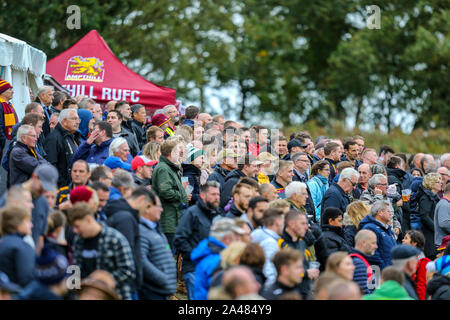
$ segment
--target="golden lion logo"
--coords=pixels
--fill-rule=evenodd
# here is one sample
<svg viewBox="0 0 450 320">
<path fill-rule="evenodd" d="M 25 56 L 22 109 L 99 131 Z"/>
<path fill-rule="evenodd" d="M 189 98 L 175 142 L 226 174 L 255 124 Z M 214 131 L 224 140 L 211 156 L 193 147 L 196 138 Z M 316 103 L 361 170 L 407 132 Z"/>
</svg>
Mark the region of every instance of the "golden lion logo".
<svg viewBox="0 0 450 320">
<path fill-rule="evenodd" d="M 85 58 L 80 56 L 77 56 L 70 58 L 68 62 L 65 80 L 80 81 L 90 81 L 101 82 L 103 81 L 104 65 L 103 61 L 95 57 L 89 57 Z"/>
</svg>

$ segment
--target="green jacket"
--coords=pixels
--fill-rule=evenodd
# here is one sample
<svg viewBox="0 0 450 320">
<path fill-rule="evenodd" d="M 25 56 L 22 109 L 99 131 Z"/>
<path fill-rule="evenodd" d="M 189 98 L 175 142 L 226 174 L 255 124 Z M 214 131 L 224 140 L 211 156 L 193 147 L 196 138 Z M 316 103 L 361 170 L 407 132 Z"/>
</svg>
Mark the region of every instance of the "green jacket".
<svg viewBox="0 0 450 320">
<path fill-rule="evenodd" d="M 161 216 L 160 224 L 164 233 L 175 233 L 179 221 L 182 213 L 182 205 L 187 204 L 187 196 L 182 185 L 180 168 L 163 156 L 161 156 L 158 164 L 154 170 L 152 177 L 152 189 L 158 194 L 164 211 Z"/>
<path fill-rule="evenodd" d="M 414 300 L 408 294 L 404 287 L 399 284 L 395 281 L 390 280 L 383 283 L 380 287 L 375 290 L 373 294 L 363 296 L 363 300 Z"/>
</svg>

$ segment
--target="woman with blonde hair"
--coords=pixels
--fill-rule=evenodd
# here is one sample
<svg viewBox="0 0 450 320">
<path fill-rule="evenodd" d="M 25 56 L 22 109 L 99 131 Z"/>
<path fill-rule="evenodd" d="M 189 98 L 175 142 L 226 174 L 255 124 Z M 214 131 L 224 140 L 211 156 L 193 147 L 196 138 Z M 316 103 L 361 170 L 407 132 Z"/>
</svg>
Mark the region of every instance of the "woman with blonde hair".
<svg viewBox="0 0 450 320">
<path fill-rule="evenodd" d="M 155 160 L 159 161 L 159 160 L 161 153 L 160 148 L 160 144 L 159 144 L 155 142 L 149 142 L 144 146 L 142 155 L 146 157 L 151 160 Z"/>
<path fill-rule="evenodd" d="M 421 224 L 421 230 L 425 237 L 425 244 L 424 253 L 427 258 L 434 260 L 437 252 L 434 243 L 434 214 L 436 205 L 440 200 L 437 194 L 442 188 L 442 177 L 437 173 L 429 173 L 424 177 L 423 182 L 416 193 L 417 209 Z"/>
<path fill-rule="evenodd" d="M 339 251 L 331 254 L 328 258 L 326 262 L 325 273 L 333 273 L 345 280 L 352 281 L 353 279 L 353 275 L 355 268 L 352 259 L 347 252 Z"/>
<path fill-rule="evenodd" d="M 205 156 L 205 162 L 202 167 L 201 172 L 200 183 L 201 185 L 205 184 L 208 179 L 209 175 L 213 172 L 217 162 L 217 149 L 216 144 L 213 143 L 206 145 L 203 149 Z"/>
<path fill-rule="evenodd" d="M 211 285 L 211 288 L 218 286 L 222 283 L 222 279 L 224 272 L 231 268 L 240 264 L 240 258 L 247 246 L 247 243 L 240 241 L 234 241 L 226 248 L 220 252 L 220 264 L 213 274 Z"/>
<path fill-rule="evenodd" d="M 370 206 L 366 202 L 360 201 L 354 201 L 347 206 L 347 209 L 344 215 L 343 223 L 344 227 L 343 232 L 344 230 L 344 236 L 345 240 L 349 246 L 353 248 L 355 244 L 355 239 L 354 241 L 356 235 L 359 230 L 359 224 L 364 217 L 370 213 Z"/>
</svg>

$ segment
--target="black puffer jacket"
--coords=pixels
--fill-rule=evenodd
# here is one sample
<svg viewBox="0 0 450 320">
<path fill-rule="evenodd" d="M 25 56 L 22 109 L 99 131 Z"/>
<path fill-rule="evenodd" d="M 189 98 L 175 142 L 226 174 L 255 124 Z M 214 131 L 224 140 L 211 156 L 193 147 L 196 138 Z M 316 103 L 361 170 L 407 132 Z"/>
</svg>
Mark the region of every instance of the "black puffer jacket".
<svg viewBox="0 0 450 320">
<path fill-rule="evenodd" d="M 125 236 L 132 250 L 136 269 L 136 287 L 133 289 L 137 290 L 142 284 L 142 271 L 141 248 L 139 225 L 140 220 L 139 216 L 139 212 L 131 207 L 126 200 L 122 198 L 123 199 L 112 200 L 108 202 L 104 209 L 107 219 L 106 224 L 117 230 Z"/>
<path fill-rule="evenodd" d="M 174 246 L 177 251 L 181 253 L 183 257 L 182 270 L 183 274 L 195 271 L 195 263 L 191 261 L 190 256 L 191 251 L 196 248 L 200 241 L 208 237 L 213 218 L 217 215 L 217 211 L 209 209 L 200 197 L 196 205 L 189 207 L 182 215 L 175 233 L 174 242 Z"/>
<path fill-rule="evenodd" d="M 146 143 L 146 132 L 144 126 L 143 128 L 143 123 L 141 123 L 133 119 L 131 122 L 131 127 L 132 131 L 136 138 L 138 144 L 139 150 L 142 150 L 143 147 Z"/>
<path fill-rule="evenodd" d="M 417 194 L 416 194 L 418 213 L 421 223 L 421 229 L 426 239 L 424 253 L 427 258 L 434 260 L 436 253 L 434 242 L 434 218 L 435 208 L 440 199 L 435 193 L 434 195 L 430 189 L 424 188 L 422 184 L 418 190 Z"/>
<path fill-rule="evenodd" d="M 438 274 L 433 277 L 433 279 L 428 282 L 427 289 L 427 296 L 431 296 L 431 300 L 450 300 L 450 277 L 448 276 Z"/>
<path fill-rule="evenodd" d="M 350 252 L 351 248 L 345 241 L 343 229 L 339 227 L 328 225 L 322 225 L 322 233 L 314 245 L 316 253 L 317 259 L 321 264 L 320 268 L 322 272 L 325 267 L 326 262 L 329 256 L 333 253 L 339 251 L 343 251 Z"/>
<path fill-rule="evenodd" d="M 188 177 L 189 184 L 193 187 L 192 196 L 192 197 L 188 205 L 191 206 L 196 204 L 198 199 L 199 199 L 200 193 L 200 184 L 201 170 L 194 165 L 192 164 L 184 164 L 183 162 L 182 167 L 182 176 L 184 177 Z"/>
<path fill-rule="evenodd" d="M 225 182 L 221 191 L 221 196 L 220 207 L 223 209 L 231 198 L 232 194 L 232 190 L 235 184 L 237 184 L 238 180 L 243 177 L 247 177 L 246 176 L 241 170 L 232 170 L 225 178 Z"/>
</svg>

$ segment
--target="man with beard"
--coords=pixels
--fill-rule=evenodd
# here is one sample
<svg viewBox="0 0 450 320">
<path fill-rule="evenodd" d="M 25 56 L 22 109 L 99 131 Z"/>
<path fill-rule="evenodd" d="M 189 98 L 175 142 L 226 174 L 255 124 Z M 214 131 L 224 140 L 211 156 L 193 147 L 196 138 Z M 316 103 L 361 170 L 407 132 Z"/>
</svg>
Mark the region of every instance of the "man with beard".
<svg viewBox="0 0 450 320">
<path fill-rule="evenodd" d="M 261 196 L 257 196 L 250 199 L 247 212 L 241 216 L 241 219 L 245 220 L 251 231 L 253 231 L 263 225 L 263 221 L 262 220 L 264 211 L 266 211 L 269 207 L 269 201 L 265 198 Z"/>
<path fill-rule="evenodd" d="M 174 238 L 173 245 L 183 256 L 182 271 L 188 294 L 188 298 L 192 300 L 194 295 L 195 267 L 195 263 L 191 261 L 190 256 L 191 251 L 196 248 L 200 241 L 208 237 L 213 219 L 217 214 L 217 210 L 220 202 L 220 186 L 218 182 L 214 181 L 208 181 L 200 188 L 200 197 L 195 205 L 188 208 L 183 214 L 178 225 Z"/>
<path fill-rule="evenodd" d="M 234 200 L 225 216 L 228 218 L 238 218 L 245 214 L 248 208 L 249 202 L 253 195 L 253 191 L 250 185 L 240 182 L 234 186 L 232 194 L 233 194 L 233 200 Z"/>
</svg>

